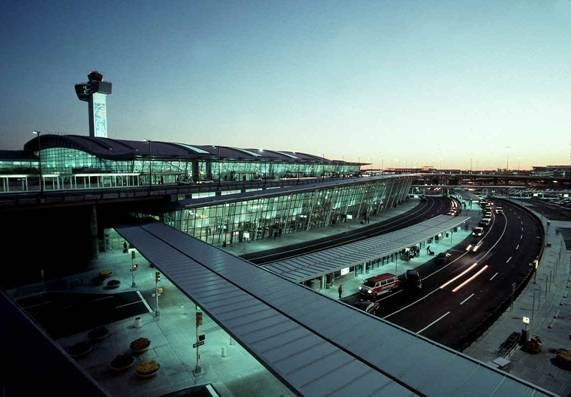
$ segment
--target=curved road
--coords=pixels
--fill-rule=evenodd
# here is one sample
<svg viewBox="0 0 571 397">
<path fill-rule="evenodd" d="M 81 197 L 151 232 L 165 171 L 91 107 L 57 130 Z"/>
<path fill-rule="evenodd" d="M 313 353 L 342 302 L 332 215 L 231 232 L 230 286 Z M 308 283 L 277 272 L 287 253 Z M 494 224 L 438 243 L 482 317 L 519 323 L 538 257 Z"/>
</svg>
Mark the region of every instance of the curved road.
<svg viewBox="0 0 571 397">
<path fill-rule="evenodd" d="M 492 224 L 484 236 L 480 238 L 471 237 L 471 241 L 459 244 L 452 250 L 453 256 L 447 265 L 439 267 L 433 260 L 417 269 L 423 279 L 423 289 L 418 293 L 401 290 L 379 299 L 380 308 L 375 315 L 448 346 L 460 350 L 468 346 L 495 318 L 510 302 L 513 291 L 525 282 L 533 269 L 529 265 L 539 254 L 543 240 L 543 231 L 537 219 L 527 211 L 504 200 L 494 199 L 493 201 L 504 208 L 505 215 L 494 215 Z M 475 253 L 471 248 L 468 252 L 466 247 L 470 242 L 473 246 L 481 244 Z"/>
</svg>

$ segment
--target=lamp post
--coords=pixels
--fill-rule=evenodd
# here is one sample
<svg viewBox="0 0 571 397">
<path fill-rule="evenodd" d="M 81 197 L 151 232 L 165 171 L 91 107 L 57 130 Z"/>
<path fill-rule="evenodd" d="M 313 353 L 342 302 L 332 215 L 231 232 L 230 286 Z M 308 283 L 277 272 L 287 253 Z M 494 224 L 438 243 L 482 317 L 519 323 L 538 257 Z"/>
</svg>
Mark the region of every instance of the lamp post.
<svg viewBox="0 0 571 397">
<path fill-rule="evenodd" d="M 506 174 L 509 170 L 509 151 L 511 148 L 511 146 L 505 146 L 506 152 Z"/>
<path fill-rule="evenodd" d="M 134 262 L 136 254 L 134 248 L 131 252 L 131 267 L 130 269 L 132 277 L 132 282 L 131 287 L 134 288 L 136 287 L 135 276 L 135 272 L 137 271 L 138 265 L 135 263 Z"/>
<path fill-rule="evenodd" d="M 41 139 L 40 141 L 41 132 L 39 131 L 33 131 L 33 134 L 38 136 L 38 148 L 39 168 L 39 177 L 40 191 L 40 195 L 43 196 L 43 174 L 42 170 L 41 151 Z"/>
</svg>

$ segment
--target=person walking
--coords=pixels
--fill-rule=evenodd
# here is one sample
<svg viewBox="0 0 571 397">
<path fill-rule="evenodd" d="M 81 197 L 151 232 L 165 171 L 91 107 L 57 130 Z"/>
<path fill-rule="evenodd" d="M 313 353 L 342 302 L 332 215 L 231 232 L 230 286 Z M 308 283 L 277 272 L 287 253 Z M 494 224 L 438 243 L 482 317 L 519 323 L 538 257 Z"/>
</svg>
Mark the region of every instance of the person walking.
<svg viewBox="0 0 571 397">
<path fill-rule="evenodd" d="M 341 299 L 343 290 L 342 285 L 341 283 L 338 288 L 339 299 Z"/>
</svg>

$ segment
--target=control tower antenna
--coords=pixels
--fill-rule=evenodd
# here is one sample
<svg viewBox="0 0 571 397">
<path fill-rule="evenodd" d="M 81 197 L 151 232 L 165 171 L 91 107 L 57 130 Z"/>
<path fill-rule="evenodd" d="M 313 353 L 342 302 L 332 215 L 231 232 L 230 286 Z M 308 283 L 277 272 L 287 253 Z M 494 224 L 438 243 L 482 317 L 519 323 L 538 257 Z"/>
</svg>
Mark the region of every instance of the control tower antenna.
<svg viewBox="0 0 571 397">
<path fill-rule="evenodd" d="M 89 122 L 89 137 L 108 137 L 107 126 L 106 103 L 106 96 L 112 94 L 112 82 L 103 82 L 103 75 L 97 71 L 92 71 L 88 76 L 88 82 L 76 84 L 75 89 L 77 96 L 79 100 L 88 102 Z"/>
</svg>

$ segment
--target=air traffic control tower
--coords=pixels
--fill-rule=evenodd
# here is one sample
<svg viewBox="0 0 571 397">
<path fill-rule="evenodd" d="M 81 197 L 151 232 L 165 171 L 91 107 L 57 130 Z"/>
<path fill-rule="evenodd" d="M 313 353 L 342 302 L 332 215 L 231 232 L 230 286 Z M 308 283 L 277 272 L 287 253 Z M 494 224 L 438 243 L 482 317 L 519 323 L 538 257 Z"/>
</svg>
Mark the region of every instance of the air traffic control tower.
<svg viewBox="0 0 571 397">
<path fill-rule="evenodd" d="M 92 71 L 88 76 L 88 83 L 75 84 L 75 89 L 78 99 L 88 102 L 89 120 L 89 133 L 90 137 L 107 137 L 106 96 L 111 94 L 112 90 L 112 82 L 103 82 L 103 75 L 96 71 Z"/>
</svg>

